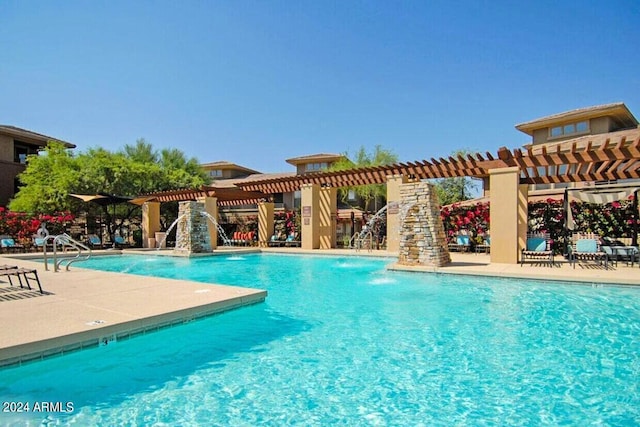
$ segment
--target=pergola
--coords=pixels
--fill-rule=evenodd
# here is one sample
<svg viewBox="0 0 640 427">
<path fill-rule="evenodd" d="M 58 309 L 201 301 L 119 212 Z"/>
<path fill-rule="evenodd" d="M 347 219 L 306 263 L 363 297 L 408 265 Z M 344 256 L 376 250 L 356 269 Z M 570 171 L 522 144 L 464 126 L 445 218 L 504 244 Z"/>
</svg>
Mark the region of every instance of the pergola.
<svg viewBox="0 0 640 427">
<path fill-rule="evenodd" d="M 553 145 L 535 146 L 531 145 L 523 149 L 500 148 L 495 156 L 490 153 L 459 156 L 337 171 L 308 173 L 300 175 L 267 179 L 249 179 L 235 183 L 235 187 L 223 187 L 209 186 L 198 189 L 170 191 L 146 195 L 141 197 L 158 202 L 189 200 L 205 197 L 215 197 L 218 205 L 223 206 L 268 202 L 272 194 L 296 191 L 306 188 L 334 189 L 341 187 L 375 184 L 389 184 L 391 178 L 401 177 L 399 183 L 416 180 L 458 177 L 473 177 L 482 179 L 492 204 L 491 215 L 492 246 L 496 243 L 497 248 L 492 247 L 492 262 L 517 263 L 518 249 L 523 246 L 526 235 L 526 204 L 521 201 L 527 197 L 529 184 L 542 184 L 640 179 L 640 129 L 636 128 L 606 134 L 585 136 Z M 307 202 L 303 191 L 303 206 L 319 204 L 313 197 Z"/>
</svg>

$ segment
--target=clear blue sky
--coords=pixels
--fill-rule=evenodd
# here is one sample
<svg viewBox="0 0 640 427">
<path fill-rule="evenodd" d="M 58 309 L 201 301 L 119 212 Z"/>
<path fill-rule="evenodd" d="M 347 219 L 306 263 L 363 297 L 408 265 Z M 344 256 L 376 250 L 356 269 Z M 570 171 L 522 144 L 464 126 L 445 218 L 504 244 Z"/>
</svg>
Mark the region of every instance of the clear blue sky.
<svg viewBox="0 0 640 427">
<path fill-rule="evenodd" d="M 370 151 L 377 144 L 394 151 L 402 162 L 445 156 L 460 148 L 496 153 L 500 146 L 519 147 L 530 138 L 514 129 L 514 124 L 575 108 L 621 101 L 640 119 L 640 0 L 579 1 L 425 1 L 71 1 L 0 0 L 0 124 L 18 126 L 75 143 L 79 150 L 100 146 L 114 151 L 143 137 L 156 148 L 174 147 L 202 162 L 227 160 L 265 172 L 293 170 L 284 159 L 319 152 L 352 153 L 363 145 Z"/>
</svg>

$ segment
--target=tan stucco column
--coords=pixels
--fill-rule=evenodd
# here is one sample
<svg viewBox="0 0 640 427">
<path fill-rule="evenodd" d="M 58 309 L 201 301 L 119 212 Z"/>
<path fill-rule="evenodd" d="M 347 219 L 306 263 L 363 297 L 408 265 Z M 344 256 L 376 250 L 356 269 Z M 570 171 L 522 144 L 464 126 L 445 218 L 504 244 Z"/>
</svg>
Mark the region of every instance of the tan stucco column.
<svg viewBox="0 0 640 427">
<path fill-rule="evenodd" d="M 145 202 L 142 206 L 142 219 L 141 223 L 142 229 L 142 246 L 145 248 L 153 247 L 149 245 L 149 239 L 155 239 L 155 233 L 161 230 L 160 221 L 160 202 Z"/>
<path fill-rule="evenodd" d="M 402 175 L 391 175 L 387 177 L 387 222 L 386 239 L 387 251 L 396 252 L 399 250 L 400 234 L 400 221 L 399 208 L 401 198 L 400 193 L 400 186 L 408 182 L 407 176 Z"/>
<path fill-rule="evenodd" d="M 267 247 L 270 238 L 274 232 L 274 203 L 272 202 L 262 201 L 258 203 L 258 242 L 260 247 Z"/>
<path fill-rule="evenodd" d="M 211 249 L 214 250 L 217 248 L 218 234 L 217 224 L 218 220 L 218 212 L 217 197 L 204 197 L 204 206 L 205 212 L 209 214 L 216 221 L 215 225 L 208 217 L 207 222 Z"/>
<path fill-rule="evenodd" d="M 519 183 L 520 171 L 519 167 L 509 167 L 489 170 L 491 191 L 490 196 L 490 224 L 491 246 L 491 263 L 518 264 L 520 249 L 525 246 L 527 226 L 527 207 L 528 185 Z"/>
<path fill-rule="evenodd" d="M 319 192 L 319 238 L 320 240 L 319 249 L 330 249 L 336 247 L 336 229 L 337 207 L 337 189 L 332 187 L 322 187 Z"/>
<path fill-rule="evenodd" d="M 301 186 L 301 234 L 302 232 L 301 247 L 304 249 L 317 249 L 320 247 L 319 220 L 319 200 L 320 186 L 316 184 L 305 184 Z"/>
</svg>

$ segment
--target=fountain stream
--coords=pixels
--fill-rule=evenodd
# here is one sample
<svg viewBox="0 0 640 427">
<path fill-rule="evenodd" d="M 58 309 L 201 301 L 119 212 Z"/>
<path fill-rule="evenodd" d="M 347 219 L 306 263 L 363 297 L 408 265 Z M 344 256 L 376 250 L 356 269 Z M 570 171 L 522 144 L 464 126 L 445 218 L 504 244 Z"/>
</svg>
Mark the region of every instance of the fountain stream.
<svg viewBox="0 0 640 427">
<path fill-rule="evenodd" d="M 224 230 L 219 224 L 215 218 L 212 215 L 205 211 L 200 211 L 200 214 L 206 217 L 216 228 L 220 237 L 223 242 L 223 246 L 231 246 L 232 244 L 230 240 L 226 235 L 226 234 Z"/>
<path fill-rule="evenodd" d="M 186 218 L 187 214 L 186 213 L 177 217 L 167 229 L 165 233 L 166 233 L 162 240 L 156 244 L 158 245 L 157 250 L 160 250 L 165 242 L 170 232 L 175 228 L 179 221 L 185 218 Z"/>
</svg>

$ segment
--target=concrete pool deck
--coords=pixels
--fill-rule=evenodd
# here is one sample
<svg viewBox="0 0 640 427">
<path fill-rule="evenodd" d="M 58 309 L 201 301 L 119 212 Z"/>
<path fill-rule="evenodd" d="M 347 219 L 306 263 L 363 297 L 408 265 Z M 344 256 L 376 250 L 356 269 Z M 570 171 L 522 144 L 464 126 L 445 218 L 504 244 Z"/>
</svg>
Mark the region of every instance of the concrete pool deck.
<svg viewBox="0 0 640 427">
<path fill-rule="evenodd" d="M 37 269 L 45 295 L 40 295 L 37 289 L 32 291 L 9 288 L 7 277 L 0 277 L 0 367 L 103 344 L 115 339 L 125 339 L 131 336 L 164 327 L 187 322 L 193 319 L 264 301 L 268 293 L 262 290 L 149 277 L 82 269 L 80 264 L 74 264 L 69 271 L 58 272 L 46 271 L 42 263 L 29 259 L 29 255 L 21 256 L 0 256 L 0 264 L 16 265 L 20 267 Z M 606 269 L 593 263 L 573 268 L 566 262 L 558 260 L 553 268 L 537 263 L 523 265 L 491 264 L 489 255 L 482 254 L 452 253 L 452 264 L 440 268 L 398 266 L 390 262 L 390 269 L 409 271 L 567 281 L 591 284 L 640 285 L 640 269 L 637 263 L 633 268 L 620 261 L 615 268 Z M 397 258 L 397 254 L 381 251 L 325 250 L 303 250 L 299 248 L 268 248 L 261 251 L 267 253 L 364 256 Z M 217 254 L 261 252 L 253 248 L 219 250 Z M 121 251 L 104 251 L 113 254 Z M 134 254 L 145 251 L 129 251 Z"/>
<path fill-rule="evenodd" d="M 38 290 L 21 290 L 13 277 L 14 287 L 10 289 L 7 277 L 0 277 L 0 366 L 12 365 L 35 359 L 102 344 L 160 328 L 186 322 L 197 318 L 264 301 L 267 291 L 248 288 L 207 284 L 188 281 L 139 276 L 83 269 L 76 264 L 68 271 L 61 272 L 45 271 L 42 262 L 0 256 L 0 265 L 5 264 L 37 269 L 45 295 L 41 295 Z"/>
</svg>

